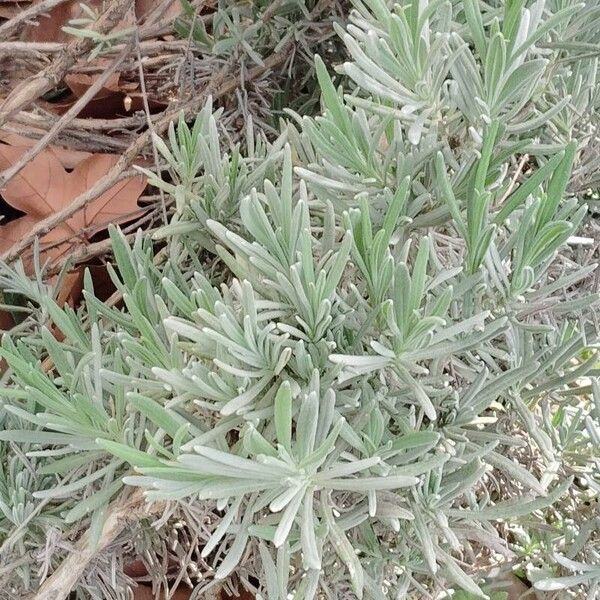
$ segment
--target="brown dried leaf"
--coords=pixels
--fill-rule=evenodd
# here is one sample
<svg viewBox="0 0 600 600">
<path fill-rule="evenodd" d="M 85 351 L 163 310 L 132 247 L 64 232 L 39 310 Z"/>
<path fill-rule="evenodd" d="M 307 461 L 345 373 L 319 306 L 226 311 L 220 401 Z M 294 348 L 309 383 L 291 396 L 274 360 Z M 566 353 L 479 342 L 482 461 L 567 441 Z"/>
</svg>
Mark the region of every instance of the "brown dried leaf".
<svg viewBox="0 0 600 600">
<path fill-rule="evenodd" d="M 4 225 L 0 226 L 0 253 L 7 251 L 16 243 L 27 237 L 29 233 L 40 220 L 38 217 L 26 215 Z M 41 238 L 40 243 L 41 248 L 44 252 L 45 257 L 52 259 L 60 257 L 66 249 L 65 244 L 69 244 L 75 233 L 67 226 L 61 224 L 45 235 Z"/>
<path fill-rule="evenodd" d="M 70 0 L 55 7 L 40 17 L 36 23 L 32 23 L 24 28 L 22 39 L 26 41 L 43 42 L 61 42 L 70 41 L 74 38 L 61 29 L 68 24 L 71 19 L 80 18 L 85 15 L 80 5 L 82 0 Z M 103 11 L 105 0 L 86 0 L 85 4 L 92 9 L 99 13 Z M 133 16 L 130 11 L 114 30 L 124 29 L 134 24 Z"/>
<path fill-rule="evenodd" d="M 61 306 L 67 303 L 71 304 L 73 307 L 79 300 L 83 290 L 83 269 L 79 269 L 65 274 L 59 294 L 57 296 L 57 303 Z"/>
<path fill-rule="evenodd" d="M 144 563 L 141 559 L 137 559 L 129 562 L 125 564 L 123 569 L 125 574 L 129 577 L 134 578 L 148 576 L 148 570 Z"/>
<path fill-rule="evenodd" d="M 30 24 L 24 29 L 23 39 L 28 41 L 43 42 L 63 42 L 73 38 L 62 31 L 62 27 L 68 24 L 71 19 L 80 18 L 83 13 L 80 4 L 80 0 L 70 0 L 53 8 L 39 19 L 38 24 Z M 148 15 L 161 4 L 156 0 L 135 0 L 134 11 L 128 11 L 125 17 L 114 30 L 117 31 L 135 25 L 135 21 Z M 180 0 L 170 0 L 169 5 L 161 18 L 162 23 L 174 20 L 182 11 Z M 87 0 L 86 4 L 95 11 L 102 12 L 105 0 Z M 20 0 L 9 0 L 14 3 Z M 0 4 L 5 0 L 0 0 Z"/>
<path fill-rule="evenodd" d="M 21 12 L 26 8 L 30 6 L 30 2 L 20 2 L 18 0 L 0 0 L 0 18 L 6 19 L 10 19 L 12 18 Z"/>
<path fill-rule="evenodd" d="M 120 73 L 114 73 L 103 86 L 99 92 L 95 95 L 79 113 L 77 117 L 84 118 L 88 117 L 108 119 L 126 116 L 140 110 L 144 110 L 143 96 L 138 90 L 139 86 L 138 82 L 131 82 L 123 80 Z M 83 73 L 71 73 L 66 76 L 64 81 L 73 94 L 57 102 L 47 103 L 47 107 L 54 112 L 63 113 L 73 105 L 76 99 L 80 97 L 90 88 L 100 75 L 91 76 Z M 149 95 L 148 102 L 150 113 L 162 111 L 168 104 Z"/>
<path fill-rule="evenodd" d="M 65 42 L 70 36 L 62 31 L 62 27 L 68 24 L 69 20 L 80 17 L 83 13 L 78 1 L 72 0 L 54 7 L 49 11 L 41 15 L 37 20 L 37 22 L 28 24 L 23 31 L 22 39 L 26 41 L 41 42 Z M 102 0 L 88 0 L 87 5 L 96 9 L 101 8 Z"/>
<path fill-rule="evenodd" d="M 4 310 L 0 310 L 0 331 L 7 331 L 13 328 L 15 324 L 13 317 L 9 312 Z M 4 361 L 0 361 L 0 372 L 4 372 L 5 366 Z"/>
<path fill-rule="evenodd" d="M 41 218 L 59 210 L 64 206 L 64 190 L 67 184 L 67 173 L 57 159 L 49 153 L 42 152 L 25 166 L 8 184 L 0 193 L 10 205 L 33 217 Z M 0 148 L 0 167 L 3 171 L 16 163 L 24 152 L 24 148 L 18 148 L 2 144 Z"/>
<path fill-rule="evenodd" d="M 241 590 L 238 595 L 230 595 L 225 592 L 225 590 L 221 590 L 221 600 L 255 600 L 256 597 L 251 593 L 245 590 Z"/>
<path fill-rule="evenodd" d="M 0 248 L 7 249 L 17 240 L 27 236 L 34 224 L 69 205 L 75 198 L 88 189 L 111 169 L 119 158 L 113 155 L 93 154 L 78 164 L 71 173 L 67 173 L 56 157 L 49 151 L 42 151 L 19 172 L 0 192 L 6 202 L 27 215 L 0 227 Z M 140 175 L 121 180 L 94 201 L 43 237 L 41 242 L 46 249 L 50 243 L 59 246 L 51 252 L 64 252 L 66 243 L 71 246 L 79 235 L 88 238 L 96 231 L 106 228 L 108 224 L 126 221 L 139 211 L 137 201 L 146 186 L 146 179 Z M 0 144 L 0 169 L 4 170 L 17 162 L 26 149 Z"/>
<path fill-rule="evenodd" d="M 144 585 L 138 585 L 133 591 L 133 600 L 155 600 L 156 596 L 154 595 L 150 586 Z M 192 590 L 179 587 L 170 598 L 173 600 L 187 600 L 190 598 Z M 167 596 L 163 593 L 158 597 L 162 600 L 166 600 Z"/>
<path fill-rule="evenodd" d="M 84 118 L 88 117 L 99 118 L 113 118 L 117 116 L 122 116 L 126 114 L 124 107 L 124 98 L 127 91 L 120 88 L 120 73 L 113 73 L 99 91 L 87 104 L 79 113 L 77 117 Z M 67 102 L 72 105 L 76 99 L 82 96 L 94 83 L 100 75 L 91 76 L 86 74 L 78 73 L 73 73 L 66 76 L 64 81 L 73 93 L 73 97 Z M 65 108 L 65 100 L 60 105 L 61 110 Z"/>
<path fill-rule="evenodd" d="M 81 73 L 72 73 L 66 75 L 64 81 L 76 96 L 80 97 L 93 85 L 94 81 L 98 79 L 99 75 L 95 77 Z M 120 91 L 119 88 L 120 73 L 116 72 L 111 74 L 100 90 L 94 97 L 95 100 L 104 99 Z"/>
<path fill-rule="evenodd" d="M 121 180 L 75 215 L 69 220 L 69 224 L 75 231 L 79 229 L 94 226 L 106 227 L 109 223 L 118 223 L 128 219 L 139 210 L 137 201 L 146 186 L 146 180 L 142 175 Z M 109 171 L 116 163 L 119 157 L 115 155 L 103 154 L 95 154 L 78 164 L 68 178 L 74 187 L 71 190 L 72 197 L 75 198 L 89 188 Z"/>
<path fill-rule="evenodd" d="M 51 152 L 59 161 L 65 169 L 73 169 L 78 163 L 92 155 L 92 153 L 78 150 L 74 150 L 56 145 L 49 145 L 46 150 Z M 29 138 L 12 133 L 0 131 L 0 140 L 11 146 L 29 149 L 38 143 L 38 140 Z M 39 129 L 29 128 L 30 131 L 38 131 L 41 137 L 46 131 Z"/>
</svg>

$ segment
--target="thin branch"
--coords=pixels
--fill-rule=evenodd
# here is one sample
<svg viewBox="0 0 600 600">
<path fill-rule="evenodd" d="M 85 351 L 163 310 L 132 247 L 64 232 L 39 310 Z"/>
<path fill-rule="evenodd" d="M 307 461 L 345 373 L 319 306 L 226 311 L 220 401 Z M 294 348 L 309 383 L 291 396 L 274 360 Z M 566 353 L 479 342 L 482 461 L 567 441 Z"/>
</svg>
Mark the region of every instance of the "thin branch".
<svg viewBox="0 0 600 600">
<path fill-rule="evenodd" d="M 142 62 L 142 58 L 140 48 L 140 41 L 136 31 L 135 38 L 138 67 L 138 75 L 143 104 L 148 128 L 151 134 L 155 134 L 153 123 L 151 119 L 143 67 Z M 161 205 L 164 225 L 168 223 L 168 218 L 164 190 L 160 189 Z M 152 149 L 155 166 L 158 174 L 160 171 L 158 153 L 154 142 L 152 139 Z"/>
<path fill-rule="evenodd" d="M 52 54 L 60 53 L 66 49 L 68 43 L 52 42 L 4 41 L 0 43 L 0 55 L 7 55 L 14 56 L 18 54 L 29 55 L 33 52 Z M 168 41 L 152 40 L 147 41 L 140 41 L 140 48 L 143 55 L 156 54 L 186 49 L 186 42 L 181 40 Z M 123 50 L 127 44 L 116 44 L 104 52 L 104 55 L 115 54 Z"/>
<path fill-rule="evenodd" d="M 47 67 L 15 87 L 5 101 L 0 106 L 0 128 L 4 125 L 12 116 L 36 100 L 42 95 L 56 87 L 70 68 L 84 55 L 92 49 L 96 42 L 88 37 L 78 38 L 67 45 L 64 51 Z M 108 33 L 113 27 L 119 23 L 131 5 L 130 0 L 113 0 L 106 10 L 90 29 L 101 34 Z"/>
<path fill-rule="evenodd" d="M 127 169 L 151 141 L 151 132 L 147 130 L 135 139 L 123 153 L 117 162 L 105 176 L 100 179 L 88 190 L 79 196 L 68 206 L 40 222 L 33 228 L 28 236 L 2 255 L 1 259 L 7 262 L 13 261 L 33 242 L 35 238 L 43 236 L 56 226 L 73 215 L 110 188 L 125 169 Z M 238 87 L 240 77 L 230 78 L 227 82 L 223 83 L 227 75 L 227 70 L 225 66 L 215 77 L 204 93 L 170 110 L 165 111 L 155 126 L 156 133 L 160 135 L 168 128 L 169 123 L 177 118 L 182 110 L 188 115 L 195 114 L 211 92 L 218 98 L 230 93 Z M 255 79 L 287 59 L 289 43 L 277 53 L 271 55 L 262 66 L 256 66 L 247 74 L 246 81 Z"/>
<path fill-rule="evenodd" d="M 47 146 L 55 139 L 60 132 L 89 102 L 101 89 L 111 75 L 128 55 L 131 45 L 129 45 L 123 51 L 108 67 L 101 75 L 72 106 L 50 129 L 38 142 L 22 155 L 20 159 L 11 167 L 0 173 L 0 190 Z"/>
<path fill-rule="evenodd" d="M 34 3 L 28 8 L 20 12 L 5 23 L 0 26 L 0 39 L 5 39 L 23 24 L 37 16 L 46 12 L 68 1 L 69 0 L 44 0 L 40 2 Z"/>
<path fill-rule="evenodd" d="M 517 183 L 519 178 L 523 172 L 523 170 L 529 159 L 529 154 L 524 154 L 521 158 L 505 192 L 504 193 L 501 199 L 497 202 L 497 206 L 502 206 L 506 200 L 510 195 L 515 187 Z"/>
<path fill-rule="evenodd" d="M 108 254 L 112 249 L 112 241 L 109 237 L 98 242 L 90 243 L 80 247 L 78 250 L 70 253 L 66 260 L 57 260 L 50 265 L 47 270 L 47 274 L 51 276 L 58 273 L 64 268 L 66 264 L 76 266 L 86 262 L 93 258 Z M 135 222 L 135 227 L 137 228 L 143 225 L 145 221 L 155 219 L 157 215 L 149 214 L 150 219 L 143 218 Z M 131 244 L 135 238 L 138 231 L 134 231 L 127 234 L 123 231 L 125 239 Z M 145 235 L 150 236 L 159 228 L 146 228 L 144 231 Z"/>
<path fill-rule="evenodd" d="M 271 19 L 277 12 L 283 4 L 283 0 L 273 0 L 267 7 L 263 13 L 261 17 L 261 22 L 265 23 Z"/>
<path fill-rule="evenodd" d="M 78 542 L 76 547 L 30 599 L 32 600 L 62 600 L 67 597 L 94 557 L 115 540 L 128 524 L 136 521 L 152 512 L 156 512 L 162 509 L 162 504 L 147 505 L 141 491 L 136 491 L 133 495 L 125 498 L 121 497 L 110 506 L 98 541 L 94 541 L 89 531 L 86 531 Z"/>
<path fill-rule="evenodd" d="M 145 121 L 145 116 L 139 112 L 132 116 L 112 119 L 88 118 L 76 118 L 71 121 L 70 127 L 79 130 L 98 130 L 117 131 L 121 129 L 134 129 L 142 127 Z M 42 129 L 47 128 L 49 122 L 56 122 L 59 118 L 51 113 L 38 114 L 30 112 L 21 111 L 11 122 L 22 124 L 31 127 Z M 32 138 L 39 139 L 39 135 L 35 136 L 35 132 L 30 132 L 29 135 L 24 131 L 21 135 Z M 159 119 L 161 115 L 152 115 L 151 118 L 155 121 Z"/>
</svg>

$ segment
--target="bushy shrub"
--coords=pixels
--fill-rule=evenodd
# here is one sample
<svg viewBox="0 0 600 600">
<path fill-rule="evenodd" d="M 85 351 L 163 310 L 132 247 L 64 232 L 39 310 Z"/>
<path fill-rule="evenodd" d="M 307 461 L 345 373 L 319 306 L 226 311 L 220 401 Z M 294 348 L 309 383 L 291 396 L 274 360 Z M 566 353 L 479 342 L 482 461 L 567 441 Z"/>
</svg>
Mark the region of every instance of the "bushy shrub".
<svg viewBox="0 0 600 600">
<path fill-rule="evenodd" d="M 3 337 L 0 354 L 9 367 L 4 376 L 1 441 L 6 464 L 0 487 L 4 561 L 41 549 L 50 527 L 67 535 L 71 523 L 98 533 L 114 499 L 132 486 L 144 489 L 146 499 L 205 506 L 208 516 L 194 542 L 207 566 L 197 592 L 231 575 L 264 599 L 423 597 L 451 587 L 485 598 L 474 560 L 483 568 L 494 559 L 486 551 L 511 553 L 494 524 L 518 525 L 528 514 L 530 535 L 551 509 L 561 516 L 598 496 L 600 394 L 595 383 L 597 334 L 592 308 L 599 297 L 584 285 L 597 266 L 585 263 L 576 233 L 588 208 L 569 189 L 572 173 L 578 174 L 582 144 L 594 129 L 597 58 L 591 50 L 598 28 L 598 8 L 569 2 L 403 2 L 357 1 L 342 36 L 350 59 L 338 68 L 340 88 L 331 80 L 332 67 L 315 58 L 324 112 L 314 119 L 293 114 L 276 141 L 248 140 L 247 148 L 223 149 L 210 103 L 190 128 L 182 120 L 157 147 L 169 172 L 149 177 L 177 201 L 172 221 L 151 240 L 140 234 L 131 248 L 116 229 L 111 232 L 115 262 L 110 272 L 122 301 L 111 306 L 95 298 L 92 278 L 86 278 L 85 304 L 76 311 L 58 306 L 48 287 L 4 266 L 1 289 L 30 299 L 29 315 L 15 332 Z M 580 573 L 570 579 L 545 571 L 536 584 L 541 591 L 571 587 L 592 595 L 600 578 L 596 534 L 571 523 L 569 532 L 558 529 L 548 552 L 561 552 L 556 564 Z M 39 576 L 25 560 L 10 572 L 15 591 L 37 585 Z"/>
</svg>

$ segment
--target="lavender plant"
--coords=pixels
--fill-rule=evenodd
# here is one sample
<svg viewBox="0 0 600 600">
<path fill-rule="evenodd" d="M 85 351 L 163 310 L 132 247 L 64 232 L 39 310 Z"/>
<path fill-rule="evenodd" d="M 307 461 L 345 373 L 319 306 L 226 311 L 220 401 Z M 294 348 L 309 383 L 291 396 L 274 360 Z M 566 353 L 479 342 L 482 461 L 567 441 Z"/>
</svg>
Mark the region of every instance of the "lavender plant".
<svg viewBox="0 0 600 600">
<path fill-rule="evenodd" d="M 545 568 L 527 572 L 539 591 L 594 594 L 598 584 L 597 514 L 586 524 L 565 522 L 569 512 L 597 503 L 600 429 L 595 311 L 598 296 L 588 284 L 597 266 L 583 260 L 575 234 L 587 217 L 587 207 L 569 191 L 579 176 L 596 101 L 595 28 L 576 25 L 598 19 L 594 4 L 557 3 L 392 2 L 355 1 L 346 30 L 338 30 L 349 52 L 335 85 L 332 66 L 315 58 L 324 111 L 316 119 L 292 114 L 274 142 L 265 137 L 232 150 L 222 145 L 210 102 L 191 127 L 181 120 L 157 146 L 170 176 L 148 173 L 153 184 L 175 197 L 175 214 L 157 236 L 166 243 L 159 252 L 141 232 L 131 247 L 116 228 L 111 231 L 114 259 L 110 272 L 123 304 L 111 307 L 97 300 L 91 276 L 85 279 L 85 304 L 76 311 L 56 304 L 51 288 L 3 265 L 1 291 L 25 296 L 31 304 L 19 329 L 3 337 L 2 451 L 8 460 L 0 484 L 1 557 L 9 594 L 34 589 L 69 550 L 58 551 L 42 572 L 33 567 L 50 529 L 69 541 L 86 527 L 96 543 L 117 498 L 141 490 L 148 502 L 188 512 L 190 529 L 199 528 L 185 555 L 197 556 L 195 598 L 224 580 L 267 600 L 441 597 L 489 597 L 482 577 L 498 556 L 514 557 L 516 531 L 531 539 L 558 522 L 547 542 Z M 75 590 L 79 597 L 106 598 L 107 587 L 84 582 Z M 109 593 L 125 598 L 126 584 Z"/>
</svg>

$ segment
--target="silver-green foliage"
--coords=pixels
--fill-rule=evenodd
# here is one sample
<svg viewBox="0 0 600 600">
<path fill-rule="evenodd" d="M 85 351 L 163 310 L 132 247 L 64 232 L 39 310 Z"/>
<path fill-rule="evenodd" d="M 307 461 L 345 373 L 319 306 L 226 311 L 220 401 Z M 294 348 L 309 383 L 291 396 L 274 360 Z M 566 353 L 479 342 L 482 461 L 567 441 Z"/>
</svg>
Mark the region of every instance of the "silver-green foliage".
<svg viewBox="0 0 600 600">
<path fill-rule="evenodd" d="M 579 265 L 564 246 L 586 215 L 586 207 L 567 193 L 573 163 L 577 169 L 579 123 L 567 89 L 595 80 L 595 57 L 585 56 L 574 70 L 563 54 L 581 4 L 443 2 L 391 3 L 373 0 L 357 2 L 344 38 L 351 59 L 340 70 L 348 78 L 345 96 L 336 89 L 323 62 L 316 59 L 325 112 L 315 119 L 299 119 L 276 141 L 223 152 L 210 103 L 191 128 L 181 121 L 157 147 L 171 172 L 167 182 L 151 174 L 152 182 L 176 198 L 176 213 L 157 236 L 168 242 L 158 255 L 141 233 L 131 248 L 117 230 L 111 231 L 115 261 L 110 273 L 123 301 L 114 308 L 95 298 L 91 277 L 85 278 L 85 305 L 76 311 L 58 306 L 47 289 L 4 267 L 0 287 L 30 299 L 29 314 L 15 335 L 4 335 L 0 354 L 8 365 L 2 391 L 2 452 L 11 458 L 0 485 L 4 561 L 37 543 L 46 528 L 88 523 L 98 533 L 111 501 L 127 486 L 143 487 L 149 500 L 211 502 L 215 508 L 201 554 L 215 569 L 207 578 L 228 578 L 240 564 L 258 580 L 256 592 L 268 600 L 353 596 L 378 600 L 452 586 L 484 598 L 478 579 L 470 577 L 461 558 L 480 546 L 502 547 L 493 525 L 558 506 L 566 493 L 573 502 L 598 494 L 598 400 L 588 388 L 596 373 L 597 330 L 590 314 L 598 296 L 578 291 L 596 265 Z M 598 567 L 578 565 L 576 552 L 560 560 L 565 568 L 586 573 L 537 583 L 541 590 L 595 581 Z M 11 585 L 27 590 L 36 576 L 26 563 L 12 575 Z M 527 152 L 533 157 L 525 175 L 512 177 Z M 572 474 L 586 485 L 584 493 L 574 489 Z"/>
</svg>

